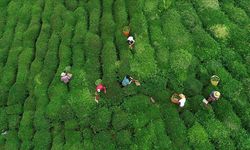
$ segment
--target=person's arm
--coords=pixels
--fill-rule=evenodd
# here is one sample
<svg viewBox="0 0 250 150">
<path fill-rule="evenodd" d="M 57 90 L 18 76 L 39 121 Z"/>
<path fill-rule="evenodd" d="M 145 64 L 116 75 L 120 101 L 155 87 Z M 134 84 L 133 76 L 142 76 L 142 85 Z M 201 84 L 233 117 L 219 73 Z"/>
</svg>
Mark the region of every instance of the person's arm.
<svg viewBox="0 0 250 150">
<path fill-rule="evenodd" d="M 129 83 L 130 85 L 133 81 L 134 83 L 134 79 L 131 77 L 129 77 Z"/>
<path fill-rule="evenodd" d="M 182 99 L 186 98 L 185 97 L 185 95 L 183 94 L 179 94 L 179 97 Z"/>
</svg>

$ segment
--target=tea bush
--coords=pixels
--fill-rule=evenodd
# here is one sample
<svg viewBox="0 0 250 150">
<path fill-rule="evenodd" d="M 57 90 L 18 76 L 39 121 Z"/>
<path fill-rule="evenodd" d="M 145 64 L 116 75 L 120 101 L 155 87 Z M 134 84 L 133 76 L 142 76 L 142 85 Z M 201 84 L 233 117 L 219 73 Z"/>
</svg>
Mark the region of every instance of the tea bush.
<svg viewBox="0 0 250 150">
<path fill-rule="evenodd" d="M 235 0 L 235 3 L 244 9 L 248 15 L 248 17 L 250 13 L 250 9 L 249 6 L 250 2 L 246 0 L 240 0 L 236 2 Z"/>
<path fill-rule="evenodd" d="M 235 149 L 234 143 L 231 138 L 230 140 L 229 134 L 229 130 L 228 129 L 224 127 L 222 123 L 215 119 L 214 118 L 214 114 L 211 112 L 206 112 L 203 110 L 199 111 L 198 110 L 197 114 L 196 114 L 199 120 L 199 123 L 204 126 L 204 128 L 208 134 L 209 139 L 211 139 L 211 142 L 214 144 L 215 148 L 228 149 Z M 218 132 L 219 131 L 221 132 Z"/>
<path fill-rule="evenodd" d="M 131 133 L 129 131 L 125 130 L 122 130 L 117 133 L 116 134 L 116 142 L 118 146 L 118 147 L 122 149 L 123 148 L 129 148 L 129 144 L 130 145 L 133 143 L 131 139 L 132 137 L 131 138 Z"/>
<path fill-rule="evenodd" d="M 88 1 L 87 5 L 89 17 L 90 18 L 89 23 L 89 30 L 93 33 L 98 34 L 96 33 L 100 32 L 99 30 L 99 26 L 101 11 L 100 12 L 101 5 L 100 0 L 95 0 L 93 1 Z"/>
<path fill-rule="evenodd" d="M 250 140 L 249 79 L 250 54 L 249 49 L 249 6 L 247 0 L 192 0 L 184 1 L 160 0 L 156 1 L 144 0 L 111 0 L 107 1 L 95 0 L 65 0 L 55 1 L 47 0 L 25 1 L 6 0 L 0 2 L 0 74 L 0 149 L 109 149 L 235 149 L 244 150 L 250 148 Z M 184 93 L 187 98 L 184 109 L 170 102 L 172 93 Z M 217 101 L 208 105 L 211 109 L 205 107 L 202 100 L 215 90 L 221 91 L 221 98 Z M 99 103 L 95 102 L 95 84 L 96 79 L 101 79 L 107 90 L 106 94 L 101 93 Z M 127 73 L 139 81 L 142 86 L 137 86 L 133 83 L 121 89 L 119 84 Z M 70 66 L 73 77 L 67 85 L 60 81 L 60 74 L 66 66 Z M 127 41 L 127 37 L 123 35 L 123 30 L 126 25 L 130 28 L 130 33 L 136 40 L 135 47 L 130 50 Z M 217 87 L 210 84 L 211 75 L 218 75 L 221 79 Z"/>
<path fill-rule="evenodd" d="M 106 131 L 102 131 L 97 134 L 96 135 L 93 139 L 93 144 L 95 149 L 103 149 L 101 148 L 108 149 L 115 149 L 115 143 L 113 139 L 113 137 L 111 133 Z"/>
<path fill-rule="evenodd" d="M 88 71 L 88 78 L 87 76 L 88 82 L 91 86 L 89 87 L 93 87 L 94 85 L 90 83 L 95 83 L 96 80 L 100 78 L 100 64 L 98 56 L 99 56 L 102 45 L 100 38 L 98 35 L 91 33 L 87 33 L 85 39 L 86 39 L 84 44 L 84 48 L 89 50 L 87 51 L 86 52 L 86 56 L 87 58 L 85 66 L 86 70 L 87 73 Z"/>
<path fill-rule="evenodd" d="M 94 131 L 98 131 L 106 129 L 109 127 L 109 124 L 111 120 L 111 112 L 106 108 L 102 108 L 94 115 L 94 119 L 92 121 L 92 127 Z"/>
<path fill-rule="evenodd" d="M 186 135 L 187 130 L 184 124 L 180 119 L 178 116 L 177 118 L 178 114 L 176 110 L 177 109 L 171 108 L 164 108 L 162 111 L 163 118 L 165 125 L 167 129 L 166 131 L 169 136 L 175 147 L 181 147 L 187 149 L 189 149 L 189 147 L 187 143 L 187 139 L 180 135 Z M 179 140 L 176 140 L 177 139 Z"/>
<path fill-rule="evenodd" d="M 204 149 L 202 148 L 209 149 L 214 149 L 214 148 L 210 142 L 207 134 L 204 128 L 197 122 L 192 126 L 192 127 L 188 129 L 188 138 L 191 145 L 193 145 L 193 148 L 196 149 Z"/>
<path fill-rule="evenodd" d="M 20 145 L 17 134 L 17 131 L 13 130 L 10 130 L 7 136 L 6 135 L 6 139 L 5 148 L 8 149 L 19 149 Z"/>
<path fill-rule="evenodd" d="M 49 130 L 47 130 L 43 129 L 45 130 L 40 130 L 35 133 L 33 140 L 34 145 L 34 149 L 38 149 L 37 150 L 46 148 L 47 150 L 50 146 L 51 140 L 51 138 Z"/>
</svg>

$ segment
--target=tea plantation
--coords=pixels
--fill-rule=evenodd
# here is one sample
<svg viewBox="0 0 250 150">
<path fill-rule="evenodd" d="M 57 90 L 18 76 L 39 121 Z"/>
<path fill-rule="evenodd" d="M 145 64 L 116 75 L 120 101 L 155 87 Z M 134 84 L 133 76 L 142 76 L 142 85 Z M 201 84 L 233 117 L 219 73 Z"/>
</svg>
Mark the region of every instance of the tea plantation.
<svg viewBox="0 0 250 150">
<path fill-rule="evenodd" d="M 250 150 L 250 0 L 0 0 L 0 139 L 0 150 L 49 150 L 152 150 L 156 149 L 163 150 Z M 221 92 L 221 99 L 211 104 L 211 109 L 204 107 L 202 100 L 208 96 L 213 89 Z M 101 93 L 99 103 L 95 103 L 95 83 L 96 79 L 102 79 L 102 83 L 107 87 L 107 94 Z M 185 107 L 181 108 L 170 101 L 172 93 L 184 93 L 187 99 Z M 120 83 L 127 73 L 140 81 L 141 86 L 131 85 L 121 88 Z M 127 39 L 123 34 L 124 26 L 129 26 L 135 39 L 135 46 L 131 51 L 128 46 Z M 71 66 L 72 78 L 68 84 L 61 83 L 60 76 L 66 66 Z M 219 86 L 214 86 L 209 82 L 212 75 L 220 76 Z M 155 100 L 155 104 L 151 100 L 151 96 Z"/>
</svg>

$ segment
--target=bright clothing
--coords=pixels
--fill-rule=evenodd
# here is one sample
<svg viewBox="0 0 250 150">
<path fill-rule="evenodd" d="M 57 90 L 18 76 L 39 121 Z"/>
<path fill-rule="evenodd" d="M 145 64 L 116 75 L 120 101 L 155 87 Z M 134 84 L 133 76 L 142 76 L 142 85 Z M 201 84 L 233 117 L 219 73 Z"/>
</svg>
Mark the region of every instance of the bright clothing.
<svg viewBox="0 0 250 150">
<path fill-rule="evenodd" d="M 106 87 L 101 84 L 100 84 L 96 86 L 96 91 L 99 92 L 104 91 L 105 94 L 106 92 Z"/>
<path fill-rule="evenodd" d="M 131 36 L 129 36 L 127 40 L 130 46 L 131 45 L 135 43 L 135 42 L 134 38 Z"/>
<path fill-rule="evenodd" d="M 125 86 L 129 85 L 131 82 L 126 76 L 125 76 L 122 82 L 122 85 Z"/>
<path fill-rule="evenodd" d="M 184 107 L 186 100 L 186 98 L 183 98 L 179 100 L 179 105 L 180 107 Z"/>
<path fill-rule="evenodd" d="M 208 99 L 209 102 L 213 102 L 219 99 L 218 97 L 215 97 L 215 92 L 217 91 L 212 91 Z"/>
<path fill-rule="evenodd" d="M 66 75 L 65 75 L 61 77 L 61 82 L 62 80 L 65 84 L 68 83 L 71 78 L 70 76 Z"/>
</svg>

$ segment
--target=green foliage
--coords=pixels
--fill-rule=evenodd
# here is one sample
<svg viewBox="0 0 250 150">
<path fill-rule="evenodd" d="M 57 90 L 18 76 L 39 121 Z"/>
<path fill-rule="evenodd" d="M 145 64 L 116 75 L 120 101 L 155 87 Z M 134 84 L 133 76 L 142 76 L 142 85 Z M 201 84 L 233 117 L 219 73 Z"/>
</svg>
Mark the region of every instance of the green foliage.
<svg viewBox="0 0 250 150">
<path fill-rule="evenodd" d="M 23 140 L 23 141 L 26 140 L 31 140 L 33 135 L 33 128 L 32 124 L 33 118 L 33 113 L 28 111 L 27 111 L 25 112 L 24 113 L 22 119 L 20 123 L 20 128 L 18 134 L 19 138 Z"/>
<path fill-rule="evenodd" d="M 118 108 L 115 108 L 114 113 L 112 116 L 112 126 L 113 126 L 115 130 L 119 130 L 125 128 L 128 124 L 129 122 L 127 113 L 125 113 L 122 109 Z"/>
<path fill-rule="evenodd" d="M 48 0 L 26 1 L 6 0 L 0 2 L 0 69 L 1 73 L 0 80 L 0 149 L 51 149 L 55 150 L 70 149 L 168 149 L 172 150 L 183 149 L 187 150 L 192 149 L 250 149 L 250 108 L 249 98 L 250 94 L 249 79 L 250 70 L 249 35 L 249 0 L 175 0 L 160 0 L 156 1 L 148 0 L 64 0 L 54 1 Z M 182 109 L 170 102 L 170 98 L 172 93 L 184 93 L 187 98 L 186 106 Z M 101 79 L 107 88 L 107 94 L 101 94 L 99 103 L 94 102 L 95 84 L 96 79 Z M 207 109 L 202 102 L 214 89 L 221 92 L 222 96 L 219 100 L 211 104 L 212 109 Z M 130 85 L 121 89 L 119 83 L 127 73 L 140 81 L 141 86 Z M 130 33 L 136 40 L 134 49 L 130 50 L 122 31 L 124 26 L 130 26 Z M 70 73 L 74 74 L 69 84 L 63 84 L 60 80 L 60 74 L 66 66 L 72 66 Z M 217 87 L 211 85 L 210 78 L 214 73 L 222 79 Z"/>
<path fill-rule="evenodd" d="M 153 53 L 154 53 L 153 48 L 149 45 L 144 45 L 139 42 L 143 40 L 138 38 L 137 39 L 138 44 L 136 46 L 136 53 L 132 60 L 131 58 L 130 64 L 131 72 L 135 72 L 138 77 L 142 79 L 150 78 L 151 77 L 155 75 L 157 71 L 156 61 L 155 61 Z"/>
<path fill-rule="evenodd" d="M 93 1 L 89 1 L 87 5 L 90 20 L 89 21 L 89 30 L 93 33 L 97 33 L 99 32 L 99 28 L 98 28 L 100 20 L 101 10 L 100 12 L 101 5 L 99 0 L 91 0 Z"/>
<path fill-rule="evenodd" d="M 0 116 L 0 130 L 2 131 L 6 130 L 8 125 L 7 122 L 7 115 L 5 109 L 2 109 L 1 107 Z"/>
<path fill-rule="evenodd" d="M 66 121 L 65 124 L 65 129 L 72 130 L 79 128 L 78 127 L 78 125 L 77 121 L 72 119 L 73 120 Z"/>
<path fill-rule="evenodd" d="M 214 120 L 214 115 L 211 111 L 209 112 L 202 110 L 203 111 L 198 111 L 197 114 L 196 114 L 199 120 L 199 122 L 203 127 L 204 125 L 204 130 L 205 128 L 210 140 L 214 143 L 215 148 L 224 149 L 235 149 L 235 147 L 234 142 L 230 138 L 229 134 L 230 135 L 229 131 L 222 123 L 215 119 Z"/>
<path fill-rule="evenodd" d="M 115 144 L 113 139 L 113 135 L 109 132 L 105 131 L 102 131 L 100 132 L 94 136 L 93 140 L 94 148 L 97 149 L 107 149 L 114 150 L 115 148 Z"/>
<path fill-rule="evenodd" d="M 116 134 L 116 140 L 118 147 L 128 148 L 130 144 L 131 145 L 132 144 L 131 137 L 132 139 L 131 134 L 128 130 L 122 130 L 117 133 Z"/>
<path fill-rule="evenodd" d="M 202 126 L 197 122 L 190 128 L 189 127 L 188 134 L 188 138 L 190 143 L 193 147 L 193 148 L 198 150 L 201 149 L 205 149 L 212 150 L 213 148 L 213 147 L 209 141 L 208 136 L 206 132 Z"/>
<path fill-rule="evenodd" d="M 238 0 L 240 1 L 235 1 L 237 5 L 238 5 L 244 9 L 248 15 L 249 17 L 250 11 L 250 7 L 249 6 L 250 2 L 247 0 Z"/>
<path fill-rule="evenodd" d="M 186 135 L 187 130 L 182 121 L 178 116 L 177 112 L 174 108 L 170 108 L 164 108 L 162 111 L 163 118 L 166 128 L 167 128 L 166 131 L 174 145 L 175 145 L 175 147 L 179 148 L 183 147 L 181 148 L 189 149 L 189 146 L 188 146 L 186 137 L 185 137 L 181 135 Z M 179 140 L 176 140 L 177 139 Z"/>
<path fill-rule="evenodd" d="M 70 130 L 66 130 L 65 133 L 66 145 L 65 143 L 64 148 L 71 149 L 80 149 L 83 145 L 81 143 L 81 135 L 79 131 Z"/>
<path fill-rule="evenodd" d="M 94 115 L 94 120 L 93 118 L 91 125 L 92 123 L 92 127 L 94 131 L 98 131 L 106 129 L 109 127 L 111 119 L 111 112 L 106 108 L 104 107 L 100 109 L 99 108 L 98 113 L 97 111 Z"/>
<path fill-rule="evenodd" d="M 5 148 L 8 149 L 19 149 L 20 145 L 17 134 L 17 131 L 15 130 L 9 130 L 7 136 L 6 134 L 6 139 Z"/>
<path fill-rule="evenodd" d="M 193 51 L 193 47 L 192 42 L 189 36 L 184 27 L 181 23 L 181 19 L 180 15 L 176 10 L 172 9 L 169 10 L 163 13 L 162 20 L 163 28 L 163 32 L 167 38 L 166 41 L 167 44 L 171 50 L 176 50 L 183 49 L 187 50 L 191 52 Z"/>
<path fill-rule="evenodd" d="M 49 130 L 47 130 L 43 129 L 45 130 L 40 130 L 36 131 L 36 132 L 33 139 L 34 147 L 35 150 L 45 149 L 49 149 L 51 141 L 51 136 Z"/>
<path fill-rule="evenodd" d="M 125 1 L 121 0 L 116 0 L 114 3 L 114 19 L 116 23 L 116 25 L 120 28 L 120 32 L 122 31 L 122 27 L 126 26 L 128 23 L 127 19 L 128 17 L 128 13 L 127 15 Z"/>
<path fill-rule="evenodd" d="M 65 0 L 65 4 L 68 9 L 71 10 L 75 10 L 76 9 L 78 5 L 78 1 L 76 0 Z"/>
</svg>

